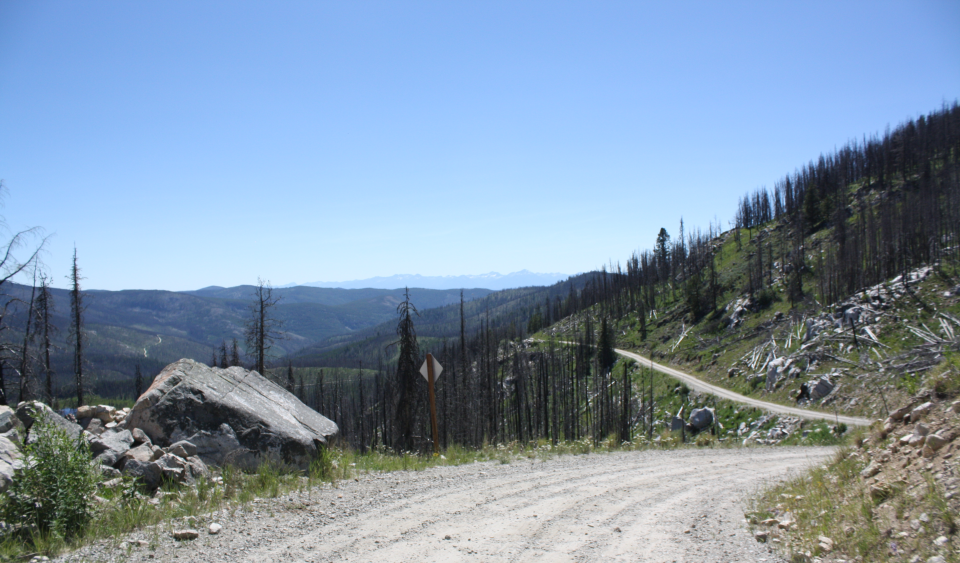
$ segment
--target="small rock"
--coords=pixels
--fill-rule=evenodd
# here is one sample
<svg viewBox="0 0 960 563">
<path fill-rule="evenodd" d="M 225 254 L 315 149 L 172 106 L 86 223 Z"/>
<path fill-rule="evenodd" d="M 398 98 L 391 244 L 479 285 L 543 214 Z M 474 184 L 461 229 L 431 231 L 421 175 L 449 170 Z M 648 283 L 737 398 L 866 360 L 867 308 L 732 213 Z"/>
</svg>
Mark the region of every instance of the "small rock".
<svg viewBox="0 0 960 563">
<path fill-rule="evenodd" d="M 912 410 L 910 404 L 897 410 L 890 414 L 890 418 L 894 421 L 901 421 L 904 417 L 906 415 Z"/>
<path fill-rule="evenodd" d="M 955 413 L 960 413 L 960 401 L 957 401 L 951 404 L 951 410 Z"/>
<path fill-rule="evenodd" d="M 185 530 L 177 530 L 173 532 L 172 537 L 176 540 L 181 541 L 198 539 L 199 533 L 193 529 L 187 529 Z"/>
<path fill-rule="evenodd" d="M 146 541 L 144 540 L 130 540 L 126 542 L 129 546 L 134 547 L 146 547 L 150 544 Z"/>
<path fill-rule="evenodd" d="M 144 431 L 138 428 L 134 428 L 131 432 L 134 439 L 134 445 L 138 446 L 142 444 L 152 444 L 151 440 Z"/>
<path fill-rule="evenodd" d="M 913 409 L 910 413 L 910 419 L 912 423 L 919 420 L 933 409 L 934 404 L 931 402 L 926 402 Z"/>
<path fill-rule="evenodd" d="M 947 439 L 943 437 L 938 434 L 931 434 L 926 436 L 924 444 L 925 446 L 930 448 L 934 451 L 938 450 L 948 443 Z"/>
<path fill-rule="evenodd" d="M 613 531 L 616 533 L 621 533 L 622 531 L 619 527 L 615 527 Z"/>
<path fill-rule="evenodd" d="M 186 460 L 189 457 L 196 456 L 197 452 L 197 447 L 188 441 L 182 440 L 171 445 L 167 451 L 171 454 Z"/>
<path fill-rule="evenodd" d="M 122 485 L 122 478 L 117 477 L 103 482 L 100 485 L 101 487 L 106 488 L 113 488 Z"/>
<path fill-rule="evenodd" d="M 759 542 L 764 543 L 767 541 L 769 533 L 765 531 L 759 531 L 754 534 L 755 539 Z"/>
<path fill-rule="evenodd" d="M 833 550 L 834 544 L 833 540 L 831 538 L 824 536 L 819 536 L 818 538 L 819 546 L 823 552 L 829 553 Z"/>
<path fill-rule="evenodd" d="M 944 557 L 940 556 L 934 556 L 927 559 L 926 563 L 946 563 L 946 559 Z"/>
<path fill-rule="evenodd" d="M 219 533 L 222 529 L 221 525 L 217 523 L 213 523 L 209 525 L 208 532 L 211 535 L 215 535 Z M 449 540 L 449 535 L 448 538 Z"/>
<path fill-rule="evenodd" d="M 934 540 L 934 543 L 938 546 L 942 546 L 946 545 L 949 541 L 949 539 L 945 536 L 940 536 Z"/>
<path fill-rule="evenodd" d="M 880 472 L 881 466 L 877 462 L 873 461 L 860 473 L 862 478 L 869 478 L 874 476 Z"/>
<path fill-rule="evenodd" d="M 445 535 L 444 540 L 451 540 L 451 536 L 449 535 Z"/>
<path fill-rule="evenodd" d="M 775 518 L 769 518 L 771 519 L 766 519 L 760 522 L 761 525 L 770 526 L 778 525 L 780 521 Z"/>
</svg>

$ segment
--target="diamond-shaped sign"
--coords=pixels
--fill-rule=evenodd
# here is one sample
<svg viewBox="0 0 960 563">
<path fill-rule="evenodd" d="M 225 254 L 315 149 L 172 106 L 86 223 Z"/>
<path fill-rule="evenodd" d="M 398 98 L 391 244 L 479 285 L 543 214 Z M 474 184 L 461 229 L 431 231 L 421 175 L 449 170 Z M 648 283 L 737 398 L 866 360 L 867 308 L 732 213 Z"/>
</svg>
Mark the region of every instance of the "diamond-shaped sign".
<svg viewBox="0 0 960 563">
<path fill-rule="evenodd" d="M 443 370 L 443 367 L 439 363 L 436 358 L 431 355 L 430 357 L 433 361 L 433 369 L 434 381 L 438 381 L 439 377 Z M 422 375 L 425 379 L 429 381 L 428 376 L 428 365 L 426 360 L 419 370 Z"/>
</svg>

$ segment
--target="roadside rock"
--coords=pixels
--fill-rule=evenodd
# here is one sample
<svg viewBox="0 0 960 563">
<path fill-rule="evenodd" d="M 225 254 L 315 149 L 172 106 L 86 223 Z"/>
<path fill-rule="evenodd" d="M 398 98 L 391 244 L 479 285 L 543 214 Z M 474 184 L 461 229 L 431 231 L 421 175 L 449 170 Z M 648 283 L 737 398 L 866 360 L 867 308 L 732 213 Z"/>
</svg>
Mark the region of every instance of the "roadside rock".
<svg viewBox="0 0 960 563">
<path fill-rule="evenodd" d="M 142 430 L 138 428 L 134 428 L 131 432 L 134 440 L 134 445 L 138 446 L 142 444 L 152 444 L 150 438 Z"/>
<path fill-rule="evenodd" d="M 160 484 L 163 474 L 161 469 L 156 462 L 145 463 L 136 459 L 128 458 L 123 467 L 122 473 L 139 480 L 149 489 L 156 489 Z"/>
<path fill-rule="evenodd" d="M 78 418 L 78 424 L 85 430 L 95 435 L 101 435 L 106 429 L 100 418 L 93 418 L 85 417 L 83 418 Z"/>
<path fill-rule="evenodd" d="M 229 464 L 242 468 L 251 468 L 256 467 L 258 460 L 254 452 L 241 444 L 233 430 L 228 424 L 224 423 L 214 432 L 201 431 L 191 437 L 187 440 L 196 446 L 196 455 L 206 463 L 211 465 L 222 466 Z"/>
<path fill-rule="evenodd" d="M 190 529 L 185 530 L 178 530 L 174 531 L 172 535 L 174 539 L 179 541 L 192 540 L 199 538 L 199 534 L 196 530 Z"/>
<path fill-rule="evenodd" d="M 689 423 L 698 431 L 700 431 L 711 426 L 714 422 L 714 412 L 712 408 L 707 407 L 695 409 L 691 412 Z"/>
<path fill-rule="evenodd" d="M 912 410 L 913 406 L 909 404 L 905 406 L 898 409 L 890 414 L 888 417 L 894 421 L 900 421 Z"/>
<path fill-rule="evenodd" d="M 102 434 L 90 442 L 91 451 L 96 459 L 100 460 L 101 464 L 110 466 L 114 466 L 119 460 L 133 445 L 134 440 L 132 434 L 129 430 L 124 430 L 119 432 L 113 431 L 107 431 Z"/>
<path fill-rule="evenodd" d="M 22 454 L 16 444 L 5 438 L 0 437 L 0 491 L 5 491 L 12 481 L 14 471 L 22 465 Z"/>
<path fill-rule="evenodd" d="M 827 396 L 834 390 L 835 386 L 826 376 L 822 378 L 804 383 L 801 386 L 800 394 L 798 396 L 797 403 L 804 399 L 815 401 Z"/>
<path fill-rule="evenodd" d="M 36 440 L 29 432 L 37 418 L 43 417 L 52 424 L 59 427 L 66 432 L 69 438 L 75 441 L 80 437 L 82 430 L 78 424 L 69 421 L 53 411 L 50 407 L 43 403 L 36 401 L 22 402 L 18 404 L 16 414 L 19 419 L 22 423 L 27 433 L 26 443 L 32 443 Z"/>
<path fill-rule="evenodd" d="M 236 441 L 244 461 L 257 463 L 264 457 L 273 458 L 306 469 L 328 439 L 338 432 L 337 425 L 305 405 L 289 392 L 255 372 L 236 367 L 224 369 L 212 368 L 192 360 L 184 359 L 167 366 L 156 378 L 149 389 L 140 397 L 126 420 L 127 427 L 142 429 L 155 444 L 164 445 L 186 440 L 197 446 L 197 455 L 206 463 L 222 464 L 231 454 L 220 447 L 212 448 L 214 441 Z"/>
<path fill-rule="evenodd" d="M 21 430 L 24 428 L 23 424 L 12 409 L 8 406 L 0 406 L 0 434 L 3 434 L 15 429 Z"/>
<path fill-rule="evenodd" d="M 933 402 L 926 402 L 911 410 L 909 417 L 910 422 L 915 422 L 920 420 L 933 409 Z"/>
<path fill-rule="evenodd" d="M 122 457 L 125 463 L 131 458 L 143 463 L 148 463 L 154 460 L 154 451 L 149 445 L 143 444 L 144 445 L 137 446 L 125 452 Z"/>
<path fill-rule="evenodd" d="M 182 440 L 172 445 L 168 448 L 168 453 L 179 457 L 183 459 L 186 459 L 197 454 L 197 447 L 193 444 L 186 440 Z"/>
</svg>

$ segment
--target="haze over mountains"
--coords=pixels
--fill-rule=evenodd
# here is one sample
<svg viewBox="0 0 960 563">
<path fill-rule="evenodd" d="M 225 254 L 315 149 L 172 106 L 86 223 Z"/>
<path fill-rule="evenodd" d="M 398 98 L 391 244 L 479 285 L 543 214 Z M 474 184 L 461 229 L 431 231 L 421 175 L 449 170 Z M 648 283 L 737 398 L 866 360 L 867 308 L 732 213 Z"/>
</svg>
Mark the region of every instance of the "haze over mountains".
<svg viewBox="0 0 960 563">
<path fill-rule="evenodd" d="M 406 287 L 441 290 L 467 288 L 479 288 L 497 291 L 499 290 L 533 286 L 547 286 L 568 278 L 568 274 L 554 273 L 537 273 L 523 270 L 503 275 L 497 272 L 473 275 L 425 276 L 417 274 L 401 274 L 338 282 L 327 282 L 319 281 L 300 284 L 291 284 L 281 287 L 307 286 L 312 287 L 354 289 L 394 289 Z"/>
</svg>

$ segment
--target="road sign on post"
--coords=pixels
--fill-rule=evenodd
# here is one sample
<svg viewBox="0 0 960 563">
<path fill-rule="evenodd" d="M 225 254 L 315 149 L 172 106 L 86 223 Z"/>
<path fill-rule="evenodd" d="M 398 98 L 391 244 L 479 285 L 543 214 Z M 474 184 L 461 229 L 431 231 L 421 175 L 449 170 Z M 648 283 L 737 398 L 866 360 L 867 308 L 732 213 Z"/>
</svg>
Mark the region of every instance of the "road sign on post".
<svg viewBox="0 0 960 563">
<path fill-rule="evenodd" d="M 437 422 L 435 398 L 435 381 L 443 371 L 442 367 L 436 359 L 432 355 L 428 353 L 425 361 L 419 371 L 426 379 L 428 383 L 428 390 L 430 409 L 432 433 L 435 455 L 439 455 L 438 429 Z"/>
</svg>

